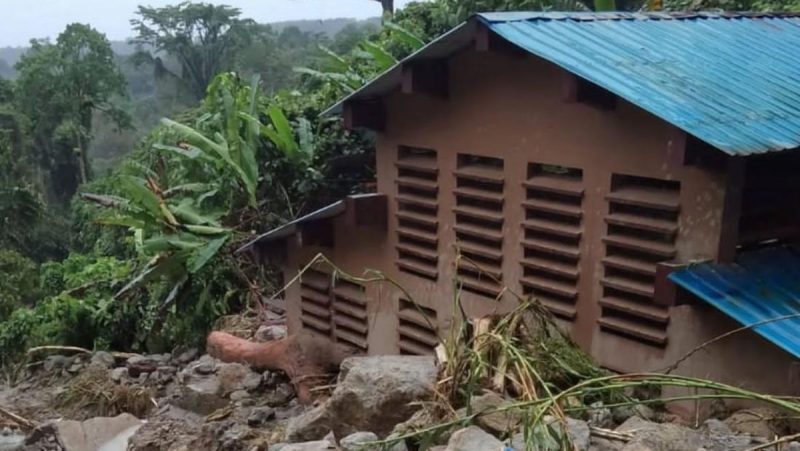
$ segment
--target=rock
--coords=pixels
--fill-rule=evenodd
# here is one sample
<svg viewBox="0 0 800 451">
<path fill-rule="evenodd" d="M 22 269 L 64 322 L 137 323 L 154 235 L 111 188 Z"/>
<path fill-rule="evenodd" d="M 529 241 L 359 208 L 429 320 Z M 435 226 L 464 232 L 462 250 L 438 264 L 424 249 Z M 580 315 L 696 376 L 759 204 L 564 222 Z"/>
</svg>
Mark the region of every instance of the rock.
<svg viewBox="0 0 800 451">
<path fill-rule="evenodd" d="M 652 421 L 656 419 L 656 413 L 649 406 L 642 404 L 636 404 L 634 405 L 617 407 L 611 410 L 613 422 L 617 424 L 622 424 L 629 418 L 635 415 L 641 418 Z"/>
<path fill-rule="evenodd" d="M 317 441 L 300 443 L 288 444 L 275 449 L 282 451 L 323 451 L 334 450 L 336 447 L 326 440 Z M 270 451 L 272 451 L 274 447 L 270 447 Z"/>
<path fill-rule="evenodd" d="M 285 338 L 288 334 L 286 325 L 261 325 L 255 333 L 253 339 L 257 342 L 266 342 L 280 339 Z"/>
<path fill-rule="evenodd" d="M 250 398 L 250 394 L 245 390 L 235 390 L 237 391 L 232 392 L 229 397 L 231 401 L 240 401 L 245 399 Z"/>
<path fill-rule="evenodd" d="M 488 391 L 481 396 L 473 397 L 470 401 L 470 407 L 473 413 L 488 412 L 477 417 L 477 425 L 491 432 L 503 434 L 515 430 L 518 426 L 522 419 L 521 412 L 517 410 L 513 410 L 495 411 L 498 409 L 509 405 L 512 403 L 494 392 Z"/>
<path fill-rule="evenodd" d="M 257 427 L 262 425 L 270 420 L 275 417 L 275 410 L 270 407 L 256 407 L 258 408 L 253 408 L 247 418 L 247 424 L 252 427 Z"/>
<path fill-rule="evenodd" d="M 794 441 L 790 442 L 789 442 L 787 446 L 786 451 L 800 451 L 800 442 Z"/>
<path fill-rule="evenodd" d="M 472 426 L 458 430 L 452 434 L 445 451 L 502 451 L 504 447 L 502 442 L 493 436 L 476 426 Z"/>
<path fill-rule="evenodd" d="M 230 396 L 235 392 L 239 392 L 231 398 L 235 401 L 244 399 L 250 396 L 245 389 L 246 386 L 252 386 L 257 379 L 260 384 L 260 375 L 252 371 L 246 366 L 236 363 L 222 363 L 216 364 L 210 357 L 206 359 L 202 358 L 179 373 L 178 380 L 182 384 L 179 397 L 173 402 L 179 407 L 206 415 L 226 405 Z"/>
<path fill-rule="evenodd" d="M 749 436 L 734 434 L 723 422 L 716 420 L 708 420 L 701 429 L 695 430 L 678 424 L 668 423 L 653 423 L 635 416 L 630 418 L 616 430 L 620 432 L 630 432 L 634 438 L 623 447 L 621 451 L 661 451 L 686 450 L 726 451 L 743 450 L 751 448 L 751 440 Z"/>
<path fill-rule="evenodd" d="M 292 386 L 287 383 L 282 383 L 264 397 L 266 404 L 274 407 L 287 405 L 295 396 L 295 392 Z"/>
<path fill-rule="evenodd" d="M 0 435 L 0 451 L 8 451 L 19 450 L 25 442 L 26 438 L 25 434 L 12 432 L 5 427 L 3 431 Z"/>
<path fill-rule="evenodd" d="M 109 376 L 111 380 L 118 383 L 125 379 L 129 377 L 128 369 L 125 367 L 120 367 L 110 370 Z"/>
<path fill-rule="evenodd" d="M 131 415 L 126 413 L 113 417 L 98 417 L 83 421 L 66 420 L 53 423 L 56 434 L 65 451 L 99 450 L 108 451 L 123 451 L 127 449 L 129 439 L 144 422 Z"/>
<path fill-rule="evenodd" d="M 327 404 L 324 404 L 308 410 L 300 415 L 290 419 L 287 425 L 286 432 L 286 437 L 289 442 L 300 442 L 318 440 L 324 437 L 332 428 L 332 423 Z"/>
<path fill-rule="evenodd" d="M 248 427 L 241 424 L 233 424 L 226 428 L 219 440 L 219 448 L 225 450 L 234 450 L 245 449 L 246 442 L 253 436 L 253 431 Z"/>
<path fill-rule="evenodd" d="M 52 371 L 65 368 L 71 365 L 74 360 L 70 357 L 59 355 L 52 355 L 45 358 L 44 362 L 43 367 L 45 371 Z"/>
<path fill-rule="evenodd" d="M 249 391 L 256 391 L 260 387 L 262 382 L 262 378 L 261 374 L 251 371 L 246 376 L 242 383 L 242 389 Z"/>
<path fill-rule="evenodd" d="M 173 366 L 159 366 L 158 368 L 157 366 L 157 371 L 163 374 L 169 375 L 173 375 L 177 373 L 177 368 Z"/>
<path fill-rule="evenodd" d="M 379 440 L 378 436 L 370 432 L 356 432 L 340 440 L 339 444 L 342 451 L 380 451 L 381 446 L 376 444 L 369 445 L 370 442 L 375 442 Z"/>
<path fill-rule="evenodd" d="M 591 409 L 588 411 L 589 415 L 589 424 L 596 427 L 609 428 L 614 424 L 611 410 L 605 407 L 602 402 L 598 401 L 590 405 Z"/>
<path fill-rule="evenodd" d="M 159 361 L 151 356 L 136 355 L 128 358 L 126 362 L 126 366 L 131 377 L 136 378 L 140 376 L 140 374 L 154 372 L 159 365 Z"/>
<path fill-rule="evenodd" d="M 206 354 L 202 356 L 197 360 L 188 366 L 186 370 L 189 371 L 193 371 L 198 374 L 203 375 L 209 375 L 215 373 L 218 361 L 212 357 Z"/>
<path fill-rule="evenodd" d="M 173 352 L 173 357 L 175 361 L 182 365 L 185 365 L 196 359 L 199 354 L 198 348 L 190 348 L 181 352 Z"/>
<path fill-rule="evenodd" d="M 395 425 L 408 419 L 418 408 L 410 403 L 431 399 L 433 395 L 437 374 L 437 369 L 433 357 L 407 356 L 371 356 L 346 358 L 342 364 L 338 382 L 327 404 L 331 419 L 335 417 L 334 431 L 338 437 L 359 431 L 371 431 L 382 437 L 390 433 Z"/>
<path fill-rule="evenodd" d="M 115 364 L 115 359 L 112 354 L 104 351 L 96 351 L 92 356 L 90 360 L 90 364 L 98 365 L 107 368 L 112 368 Z"/>
<path fill-rule="evenodd" d="M 753 438 L 748 435 L 738 435 L 725 423 L 717 419 L 707 419 L 700 429 L 704 442 L 704 447 L 709 450 L 725 450 L 748 449 L 752 447 L 753 442 Z"/>
<path fill-rule="evenodd" d="M 784 436 L 790 434 L 790 426 L 786 419 L 786 415 L 773 409 L 765 408 L 754 408 L 736 411 L 724 421 L 733 431 L 771 439 L 777 436 Z"/>
</svg>

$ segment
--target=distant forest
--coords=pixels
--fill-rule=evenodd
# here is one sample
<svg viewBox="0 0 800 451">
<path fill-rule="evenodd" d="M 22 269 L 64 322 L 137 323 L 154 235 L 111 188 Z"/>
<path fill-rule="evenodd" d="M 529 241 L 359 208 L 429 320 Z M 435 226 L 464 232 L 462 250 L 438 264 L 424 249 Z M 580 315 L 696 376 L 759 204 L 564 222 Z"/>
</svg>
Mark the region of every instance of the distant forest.
<svg viewBox="0 0 800 451">
<path fill-rule="evenodd" d="M 295 66 L 313 66 L 320 55 L 320 45 L 339 53 L 346 53 L 368 36 L 377 33 L 380 28 L 380 17 L 363 20 L 342 18 L 321 20 L 306 20 L 288 21 L 257 25 L 259 32 L 270 39 L 254 40 L 250 46 L 240 52 L 236 69 L 245 75 L 260 74 L 267 93 L 297 87 L 301 76 L 293 71 Z M 120 107 L 130 112 L 134 127 L 119 131 L 107 117 L 96 115 L 93 128 L 94 137 L 89 148 L 89 154 L 93 167 L 98 174 L 108 173 L 161 118 L 183 110 L 195 103 L 196 99 L 177 80 L 166 77 L 153 77 L 156 66 L 136 60 L 136 45 L 126 41 L 109 41 L 117 62 L 127 82 L 128 98 L 117 98 Z M 15 80 L 17 74 L 14 66 L 30 47 L 0 47 L 0 78 Z M 167 57 L 163 63 L 168 67 L 177 65 Z"/>
</svg>

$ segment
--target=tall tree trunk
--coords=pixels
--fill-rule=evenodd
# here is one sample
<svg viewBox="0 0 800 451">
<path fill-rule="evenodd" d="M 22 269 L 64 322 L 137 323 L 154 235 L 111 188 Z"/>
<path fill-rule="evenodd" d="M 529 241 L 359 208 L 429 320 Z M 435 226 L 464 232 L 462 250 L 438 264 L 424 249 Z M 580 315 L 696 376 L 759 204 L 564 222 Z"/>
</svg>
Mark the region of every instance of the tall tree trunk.
<svg viewBox="0 0 800 451">
<path fill-rule="evenodd" d="M 383 11 L 383 16 L 386 17 L 390 17 L 393 15 L 394 9 L 394 0 L 377 0 L 375 1 L 380 1 Z"/>
</svg>

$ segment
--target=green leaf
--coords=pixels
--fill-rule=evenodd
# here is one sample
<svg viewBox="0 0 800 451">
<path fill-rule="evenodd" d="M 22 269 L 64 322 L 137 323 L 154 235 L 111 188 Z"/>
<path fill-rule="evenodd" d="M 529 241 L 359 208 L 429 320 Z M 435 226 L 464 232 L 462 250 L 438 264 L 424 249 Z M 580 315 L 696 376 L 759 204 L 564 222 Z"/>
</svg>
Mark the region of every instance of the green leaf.
<svg viewBox="0 0 800 451">
<path fill-rule="evenodd" d="M 225 228 L 209 226 L 201 225 L 184 225 L 185 229 L 190 232 L 197 234 L 204 235 L 215 235 L 229 232 L 230 230 Z"/>
<path fill-rule="evenodd" d="M 373 60 L 381 72 L 386 71 L 397 63 L 397 60 L 382 47 L 379 45 L 369 41 L 363 41 L 361 44 L 363 49 L 372 55 Z"/>
<path fill-rule="evenodd" d="M 387 22 L 383 25 L 392 31 L 392 36 L 398 38 L 402 42 L 406 44 L 414 51 L 418 50 L 425 45 L 424 41 L 406 29 L 397 24 L 391 22 Z"/>
<path fill-rule="evenodd" d="M 227 235 L 211 241 L 204 247 L 191 256 L 189 262 L 189 272 L 193 274 L 197 272 L 205 266 L 219 251 L 229 237 Z"/>
<path fill-rule="evenodd" d="M 188 202 L 184 202 L 176 206 L 169 205 L 169 207 L 173 214 L 184 222 L 186 226 L 191 225 L 217 225 L 217 222 L 212 218 L 203 215 Z"/>
<path fill-rule="evenodd" d="M 130 216 L 117 214 L 109 215 L 102 216 L 96 219 L 95 222 L 102 225 L 108 225 L 121 226 L 133 228 L 141 229 L 145 227 L 145 222 L 142 220 L 134 218 Z"/>
<path fill-rule="evenodd" d="M 160 218 L 162 214 L 160 206 L 160 201 L 156 195 L 145 186 L 145 180 L 130 176 L 120 176 L 120 187 L 128 199 L 133 203 L 150 214 L 154 218 Z"/>
<path fill-rule="evenodd" d="M 163 193 L 165 197 L 170 197 L 178 193 L 194 193 L 199 192 L 206 191 L 212 188 L 216 188 L 214 184 L 204 183 L 188 183 L 184 184 L 178 185 L 164 191 Z"/>
<path fill-rule="evenodd" d="M 297 154 L 298 146 L 294 138 L 293 130 L 283 111 L 278 107 L 274 105 L 270 105 L 267 110 L 267 113 L 277 133 L 286 147 L 285 151 L 289 154 Z"/>
</svg>

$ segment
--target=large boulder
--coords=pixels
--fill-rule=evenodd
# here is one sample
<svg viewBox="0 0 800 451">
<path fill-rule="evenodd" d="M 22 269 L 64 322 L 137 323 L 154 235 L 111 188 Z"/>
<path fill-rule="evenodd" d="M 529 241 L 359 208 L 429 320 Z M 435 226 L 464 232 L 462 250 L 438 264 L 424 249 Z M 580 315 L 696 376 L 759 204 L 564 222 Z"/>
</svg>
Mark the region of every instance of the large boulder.
<svg viewBox="0 0 800 451">
<path fill-rule="evenodd" d="M 503 443 L 493 436 L 476 426 L 471 426 L 457 431 L 452 434 L 445 451 L 503 451 L 504 447 Z"/>
<path fill-rule="evenodd" d="M 396 424 L 403 422 L 413 415 L 418 408 L 411 403 L 432 399 L 437 378 L 437 368 L 433 357 L 411 356 L 370 356 L 368 357 L 351 357 L 343 361 L 337 385 L 326 405 L 331 417 L 335 419 L 333 429 L 337 436 L 342 437 L 358 431 L 370 431 L 383 438 L 390 433 Z"/>
<path fill-rule="evenodd" d="M 695 430 L 678 424 L 670 423 L 655 423 L 636 417 L 632 417 L 616 429 L 617 431 L 630 433 L 634 437 L 622 449 L 622 451 L 665 451 L 688 450 L 725 451 L 746 450 L 755 445 L 749 435 L 738 435 L 732 431 L 722 422 L 718 420 L 709 420 L 700 428 Z"/>
<path fill-rule="evenodd" d="M 302 442 L 319 440 L 325 437 L 332 429 L 332 421 L 327 403 L 310 409 L 299 415 L 290 419 L 287 425 L 286 432 L 286 437 L 289 442 Z"/>
<path fill-rule="evenodd" d="M 517 429 L 522 419 L 522 413 L 517 409 L 510 409 L 509 406 L 513 403 L 494 392 L 488 391 L 482 395 L 474 397 L 470 400 L 470 407 L 472 412 L 480 415 L 476 419 L 477 425 L 493 433 L 504 434 L 513 431 Z"/>
<path fill-rule="evenodd" d="M 261 382 L 261 375 L 253 371 L 246 366 L 238 363 L 222 363 L 205 356 L 190 365 L 180 372 L 178 378 L 181 383 L 181 391 L 174 404 L 181 408 L 201 414 L 206 415 L 227 405 L 231 394 L 251 391 L 257 389 Z"/>
<path fill-rule="evenodd" d="M 790 434 L 790 427 L 789 423 L 786 419 L 787 415 L 776 410 L 768 408 L 754 408 L 737 411 L 725 420 L 725 424 L 733 431 L 771 439 L 777 436 L 784 436 Z"/>
<path fill-rule="evenodd" d="M 129 439 L 139 428 L 144 423 L 131 414 L 124 413 L 115 417 L 98 417 L 83 421 L 65 420 L 52 423 L 55 435 L 65 451 L 103 450 L 108 451 L 126 451 Z"/>
<path fill-rule="evenodd" d="M 374 433 L 368 432 L 357 432 L 341 439 L 339 445 L 342 451 L 381 451 L 382 446 L 378 444 L 370 443 L 378 441 L 378 437 Z"/>
</svg>

